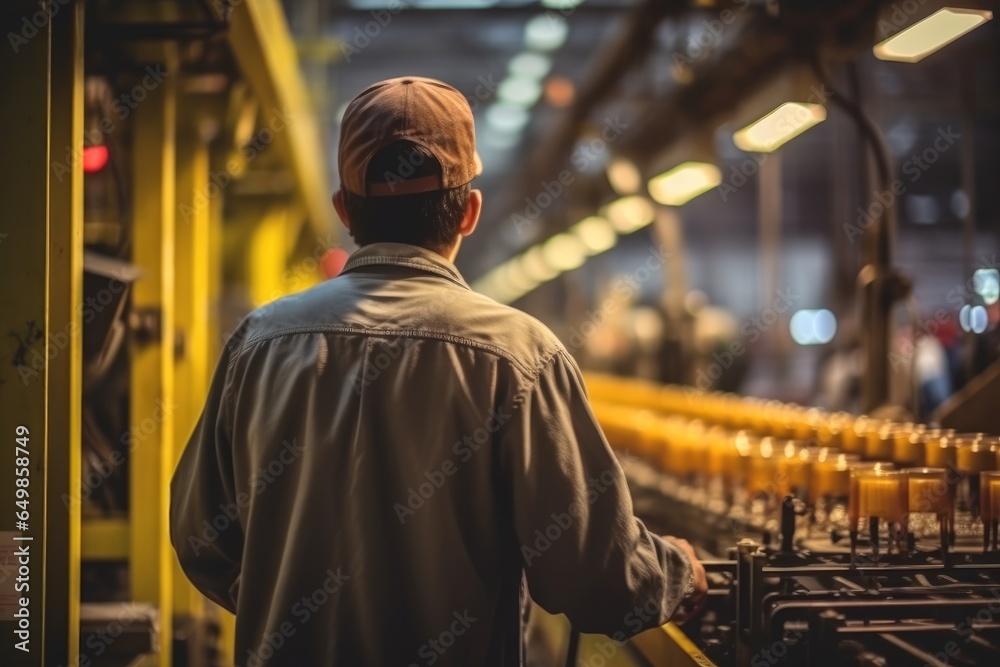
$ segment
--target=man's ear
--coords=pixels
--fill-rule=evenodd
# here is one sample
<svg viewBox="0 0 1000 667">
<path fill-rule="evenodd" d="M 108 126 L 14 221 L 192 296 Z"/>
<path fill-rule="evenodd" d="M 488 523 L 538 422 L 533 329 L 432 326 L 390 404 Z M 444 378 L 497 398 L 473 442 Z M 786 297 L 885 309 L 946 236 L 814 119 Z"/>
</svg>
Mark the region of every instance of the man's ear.
<svg viewBox="0 0 1000 667">
<path fill-rule="evenodd" d="M 460 225 L 459 232 L 461 236 L 470 236 L 475 230 L 479 220 L 482 209 L 483 199 L 481 190 L 473 188 L 470 192 L 466 207 L 464 216 Z"/>
<path fill-rule="evenodd" d="M 333 196 L 333 205 L 344 227 L 350 232 L 351 230 L 350 222 L 344 202 L 342 190 L 338 189 Z"/>
</svg>

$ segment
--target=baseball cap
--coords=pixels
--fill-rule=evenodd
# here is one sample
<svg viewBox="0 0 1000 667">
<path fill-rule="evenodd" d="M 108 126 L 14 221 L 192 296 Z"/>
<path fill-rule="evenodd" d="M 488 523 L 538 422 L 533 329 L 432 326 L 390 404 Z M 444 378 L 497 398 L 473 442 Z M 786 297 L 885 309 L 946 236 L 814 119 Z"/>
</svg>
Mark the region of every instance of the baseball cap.
<svg viewBox="0 0 1000 667">
<path fill-rule="evenodd" d="M 465 97 L 455 88 L 440 81 L 424 77 L 406 76 L 378 82 L 364 90 L 349 103 L 341 122 L 338 165 L 341 187 L 357 195 L 369 197 L 397 196 L 455 188 L 469 183 L 482 169 L 475 147 L 475 131 L 472 111 Z M 421 148 L 440 165 L 440 174 L 410 178 L 405 164 L 400 164 L 400 169 L 381 180 L 371 179 L 367 171 L 373 157 L 396 142 L 410 142 Z"/>
</svg>

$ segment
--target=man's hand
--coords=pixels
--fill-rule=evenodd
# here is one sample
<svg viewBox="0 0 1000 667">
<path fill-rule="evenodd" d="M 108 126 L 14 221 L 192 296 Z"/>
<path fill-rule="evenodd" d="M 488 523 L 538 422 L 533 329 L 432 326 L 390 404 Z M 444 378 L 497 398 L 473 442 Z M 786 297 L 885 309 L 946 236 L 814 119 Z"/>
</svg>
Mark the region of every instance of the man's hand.
<svg viewBox="0 0 1000 667">
<path fill-rule="evenodd" d="M 707 600 L 708 586 L 706 571 L 689 542 L 683 539 L 667 536 L 665 539 L 685 552 L 691 562 L 693 576 L 694 590 L 680 604 L 671 619 L 674 623 L 682 624 L 699 613 Z"/>
</svg>

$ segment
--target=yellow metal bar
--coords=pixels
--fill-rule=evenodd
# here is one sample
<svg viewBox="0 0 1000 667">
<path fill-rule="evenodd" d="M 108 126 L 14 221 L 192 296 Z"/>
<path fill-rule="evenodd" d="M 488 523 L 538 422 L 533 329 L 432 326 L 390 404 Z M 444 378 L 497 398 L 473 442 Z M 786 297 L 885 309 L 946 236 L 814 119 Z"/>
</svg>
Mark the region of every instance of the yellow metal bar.
<svg viewBox="0 0 1000 667">
<path fill-rule="evenodd" d="M 296 192 L 314 234 L 323 238 L 339 232 L 330 198 L 327 163 L 316 119 L 311 110 L 296 51 L 280 2 L 276 0 L 248 0 L 233 6 L 228 38 L 236 60 L 243 74 L 251 84 L 255 96 L 261 100 L 263 123 L 260 132 L 271 131 L 276 147 L 284 155 L 293 172 Z"/>
<path fill-rule="evenodd" d="M 178 393 L 175 420 L 174 468 L 200 415 L 210 381 L 208 328 L 209 324 L 210 216 L 208 190 L 209 180 L 209 151 L 190 121 L 178 129 L 177 160 L 177 191 L 175 265 L 175 325 L 183 340 L 183 353 L 177 361 L 175 376 L 176 385 L 185 389 Z M 178 616 L 202 617 L 204 609 L 204 599 L 185 576 L 175 555 L 172 560 L 174 587 L 174 613 Z"/>
<path fill-rule="evenodd" d="M 698 649 L 696 645 L 672 622 L 666 625 L 648 630 L 632 638 L 632 643 L 642 655 L 654 664 L 672 665 L 678 667 L 715 667 L 714 663 Z"/>
<path fill-rule="evenodd" d="M 227 610 L 212 603 L 215 608 L 219 621 L 219 667 L 233 667 L 235 664 L 235 616 Z"/>
<path fill-rule="evenodd" d="M 45 665 L 75 664 L 79 655 L 81 522 L 80 504 L 67 499 L 79 498 L 81 481 L 82 347 L 83 211 L 83 166 L 77 161 L 68 174 L 50 184 L 49 281 L 48 329 L 57 335 L 60 331 L 69 334 L 62 354 L 52 357 L 47 379 L 48 413 L 48 439 L 46 451 L 46 598 L 45 625 L 46 637 L 65 637 L 67 643 L 46 641 Z M 63 15 L 53 14 L 51 21 L 52 43 L 52 93 L 50 157 L 52 164 L 65 159 L 66 147 L 72 146 L 82 153 L 84 117 L 84 3 L 78 0 L 67 7 Z"/>
<path fill-rule="evenodd" d="M 0 228 L 0 306 L 4 321 L 0 345 L 0 434 L 9 447 L 0 459 L 0 488 L 5 489 L 10 510 L 0 514 L 0 593 L 16 602 L 0 610 L 0 665 L 75 664 L 78 658 L 79 590 L 79 525 L 77 504 L 63 501 L 79 491 L 79 472 L 82 237 L 82 173 L 77 158 L 82 139 L 82 5 L 74 0 L 38 27 L 30 22 L 40 8 L 29 0 L 15 0 L 0 7 L 3 33 L 9 37 L 8 48 L 0 50 L 0 71 L 4 71 L 4 97 L 18 102 L 0 105 L 0 137 L 7 153 L 18 157 L 0 180 L 0 194 L 6 206 Z M 28 601 L 22 611 L 20 599 Z"/>
<path fill-rule="evenodd" d="M 85 519 L 82 524 L 82 558 L 89 561 L 94 560 L 128 560 L 130 553 L 131 542 L 129 521 L 125 519 Z"/>
<path fill-rule="evenodd" d="M 164 667 L 172 665 L 172 552 L 168 535 L 169 481 L 174 465 L 174 372 L 175 292 L 174 279 L 175 221 L 176 67 L 169 61 L 164 68 L 169 74 L 134 111 L 133 157 L 134 199 L 133 261 L 145 272 L 134 288 L 132 306 L 136 312 L 152 314 L 159 322 L 159 335 L 152 341 L 136 340 L 132 346 L 130 406 L 132 425 L 130 445 L 130 574 L 131 594 L 134 600 L 157 605 L 160 617 L 159 660 Z"/>
<path fill-rule="evenodd" d="M 246 256 L 245 275 L 249 283 L 252 302 L 256 308 L 286 294 L 285 276 L 287 253 L 286 233 L 287 215 L 287 208 L 277 205 L 270 206 L 252 232 L 249 252 Z"/>
</svg>

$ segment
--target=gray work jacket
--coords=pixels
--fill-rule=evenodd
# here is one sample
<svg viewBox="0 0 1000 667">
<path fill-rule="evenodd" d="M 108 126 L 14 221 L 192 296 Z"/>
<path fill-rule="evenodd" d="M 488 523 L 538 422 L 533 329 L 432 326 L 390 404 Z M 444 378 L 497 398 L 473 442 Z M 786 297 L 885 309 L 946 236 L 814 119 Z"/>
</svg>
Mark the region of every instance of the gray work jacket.
<svg viewBox="0 0 1000 667">
<path fill-rule="evenodd" d="M 339 277 L 265 306 L 249 316 L 231 338 L 214 375 L 206 405 L 171 481 L 170 535 L 185 574 L 208 597 L 236 614 L 236 665 L 350 666 L 521 665 L 521 609 L 526 593 L 547 611 L 566 614 L 579 631 L 608 634 L 618 641 L 667 620 L 691 587 L 691 563 L 678 548 L 654 535 L 635 517 L 625 478 L 590 409 L 577 365 L 557 338 L 536 319 L 472 291 L 452 264 L 436 253 L 408 244 L 376 243 L 355 252 Z"/>
</svg>

